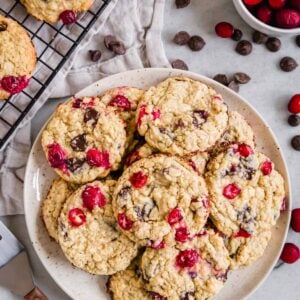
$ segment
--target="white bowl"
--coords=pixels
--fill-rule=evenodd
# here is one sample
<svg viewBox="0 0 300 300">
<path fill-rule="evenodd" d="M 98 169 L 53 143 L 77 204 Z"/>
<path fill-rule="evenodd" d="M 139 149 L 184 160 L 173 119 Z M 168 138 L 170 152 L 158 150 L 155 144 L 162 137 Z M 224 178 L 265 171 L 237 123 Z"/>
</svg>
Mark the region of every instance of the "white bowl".
<svg viewBox="0 0 300 300">
<path fill-rule="evenodd" d="M 293 35 L 297 35 L 300 34 L 300 27 L 292 29 L 283 29 L 268 25 L 262 22 L 254 16 L 251 13 L 244 4 L 242 0 L 233 0 L 234 5 L 237 11 L 244 21 L 253 28 L 259 31 L 268 35 L 275 36 Z"/>
</svg>

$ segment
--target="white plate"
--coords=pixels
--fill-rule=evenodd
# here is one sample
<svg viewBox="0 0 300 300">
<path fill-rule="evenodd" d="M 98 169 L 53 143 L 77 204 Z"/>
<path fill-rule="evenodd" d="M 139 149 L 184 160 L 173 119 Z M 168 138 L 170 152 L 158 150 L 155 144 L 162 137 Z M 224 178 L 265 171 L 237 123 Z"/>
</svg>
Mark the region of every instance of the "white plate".
<svg viewBox="0 0 300 300">
<path fill-rule="evenodd" d="M 110 299 L 105 290 L 105 284 L 106 278 L 90 275 L 72 266 L 64 257 L 58 245 L 49 238 L 40 216 L 40 205 L 47 192 L 51 182 L 55 175 L 47 163 L 40 144 L 41 132 L 37 137 L 29 156 L 25 178 L 24 189 L 24 200 L 26 221 L 29 234 L 34 247 L 45 268 L 57 283 L 71 298 L 79 300 L 84 299 Z M 221 93 L 231 110 L 236 110 L 244 115 L 254 130 L 258 149 L 262 151 L 272 159 L 285 179 L 287 195 L 291 199 L 290 181 L 284 159 L 273 133 L 254 108 L 247 103 L 242 97 L 214 81 L 205 77 L 189 72 L 166 69 L 141 69 L 117 74 L 101 80 L 91 85 L 80 92 L 75 96 L 91 96 L 100 94 L 109 88 L 126 85 L 141 88 L 147 88 L 170 76 L 185 75 L 210 85 Z M 277 261 L 284 243 L 289 225 L 291 201 L 289 201 L 288 210 L 282 214 L 276 226 L 270 242 L 264 256 L 251 267 L 231 273 L 225 286 L 218 295 L 216 299 L 242 299 L 248 297 L 263 281 L 268 275 Z"/>
</svg>

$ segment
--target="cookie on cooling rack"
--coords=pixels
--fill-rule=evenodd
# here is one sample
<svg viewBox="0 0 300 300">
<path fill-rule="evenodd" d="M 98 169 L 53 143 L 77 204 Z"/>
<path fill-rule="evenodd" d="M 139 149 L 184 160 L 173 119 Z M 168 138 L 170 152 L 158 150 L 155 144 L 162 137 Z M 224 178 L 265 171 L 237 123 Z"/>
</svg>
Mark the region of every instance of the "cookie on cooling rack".
<svg viewBox="0 0 300 300">
<path fill-rule="evenodd" d="M 59 21 L 59 19 L 73 19 L 77 12 L 87 11 L 91 6 L 95 0 L 49 0 L 45 1 L 41 0 L 21 0 L 21 3 L 24 5 L 28 12 L 30 14 L 39 20 L 42 20 L 47 22 L 52 23 Z"/>
<path fill-rule="evenodd" d="M 11 95 L 21 92 L 28 84 L 33 71 L 36 65 L 36 53 L 35 48 L 27 32 L 16 22 L 8 18 L 6 18 L 0 15 L 0 100 L 6 99 Z"/>
</svg>

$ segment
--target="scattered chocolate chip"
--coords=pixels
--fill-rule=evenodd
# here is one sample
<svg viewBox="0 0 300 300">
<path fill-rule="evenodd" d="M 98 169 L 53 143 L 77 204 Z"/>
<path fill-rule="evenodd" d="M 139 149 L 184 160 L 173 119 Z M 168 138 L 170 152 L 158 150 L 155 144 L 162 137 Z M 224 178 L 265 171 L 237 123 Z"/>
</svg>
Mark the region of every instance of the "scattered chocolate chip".
<svg viewBox="0 0 300 300">
<path fill-rule="evenodd" d="M 165 134 L 169 133 L 168 132 L 168 130 L 166 128 L 162 127 L 159 128 L 160 133 Z"/>
<path fill-rule="evenodd" d="M 87 142 L 85 136 L 85 134 L 81 134 L 73 138 L 70 143 L 71 148 L 75 151 L 83 151 L 85 150 L 87 146 Z"/>
<path fill-rule="evenodd" d="M 233 35 L 232 35 L 231 39 L 235 41 L 240 41 L 243 36 L 243 32 L 239 29 L 234 29 Z"/>
<path fill-rule="evenodd" d="M 290 125 L 294 127 L 298 126 L 300 123 L 300 116 L 295 114 L 291 115 L 290 115 L 288 119 L 289 126 Z"/>
<path fill-rule="evenodd" d="M 112 47 L 111 47 L 113 43 L 117 42 L 116 37 L 112 35 L 108 35 L 104 37 L 104 44 L 107 49 L 111 51 L 112 51 Z"/>
<path fill-rule="evenodd" d="M 194 111 L 193 112 L 193 119 L 192 124 L 193 124 L 195 128 L 200 128 L 202 124 L 206 122 L 209 115 L 209 113 L 207 111 L 203 110 L 196 110 Z"/>
<path fill-rule="evenodd" d="M 292 147 L 296 150 L 299 151 L 300 151 L 300 135 L 298 135 L 294 137 L 293 138 L 291 142 Z"/>
<path fill-rule="evenodd" d="M 94 109 L 90 107 L 86 108 L 86 111 L 84 115 L 84 122 L 86 123 L 90 121 L 91 125 L 95 125 L 97 122 L 100 115 L 99 112 Z"/>
<path fill-rule="evenodd" d="M 245 56 L 250 54 L 252 51 L 252 46 L 251 42 L 250 42 L 246 40 L 241 40 L 243 41 L 238 42 L 235 50 L 237 50 L 235 51 L 241 55 Z"/>
<path fill-rule="evenodd" d="M 249 82 L 251 79 L 251 77 L 245 73 L 241 72 L 236 73 L 234 75 L 234 79 L 237 83 L 241 84 L 245 84 Z"/>
<path fill-rule="evenodd" d="M 228 86 L 229 82 L 227 76 L 224 74 L 218 74 L 214 76 L 213 79 L 218 82 L 226 86 Z"/>
<path fill-rule="evenodd" d="M 194 36 L 193 36 L 189 39 L 188 44 L 189 48 L 193 51 L 200 51 L 205 45 L 206 44 L 202 37 L 196 35 Z"/>
<path fill-rule="evenodd" d="M 286 72 L 290 72 L 296 69 L 298 65 L 296 61 L 291 57 L 285 57 L 280 60 L 280 67 L 282 71 Z"/>
<path fill-rule="evenodd" d="M 228 85 L 229 88 L 237 93 L 239 92 L 239 85 L 236 81 L 232 80 L 234 81 L 231 81 Z"/>
<path fill-rule="evenodd" d="M 118 55 L 124 55 L 126 53 L 126 49 L 124 43 L 122 42 L 117 41 L 117 42 L 112 43 L 111 46 L 113 52 Z"/>
<path fill-rule="evenodd" d="M 67 160 L 66 161 L 66 165 L 68 169 L 72 172 L 74 172 L 78 169 L 85 163 L 85 159 L 71 158 Z"/>
<path fill-rule="evenodd" d="M 267 49 L 272 52 L 278 52 L 281 47 L 281 42 L 278 38 L 274 37 L 269 37 L 267 41 L 265 45 L 266 45 Z"/>
<path fill-rule="evenodd" d="M 175 0 L 175 2 L 177 9 L 183 8 L 189 5 L 190 4 L 190 0 Z"/>
<path fill-rule="evenodd" d="M 173 66 L 171 67 L 175 69 L 188 70 L 188 67 L 185 62 L 179 59 L 174 60 L 171 64 Z"/>
<path fill-rule="evenodd" d="M 267 42 L 268 38 L 269 37 L 265 34 L 258 31 L 254 31 L 252 37 L 252 41 L 257 44 L 265 44 Z"/>
<path fill-rule="evenodd" d="M 126 187 L 122 188 L 118 194 L 121 198 L 126 198 L 127 196 L 131 191 L 131 187 Z"/>
<path fill-rule="evenodd" d="M 6 31 L 7 27 L 7 23 L 5 22 L 0 22 L 0 32 L 5 31 Z"/>
<path fill-rule="evenodd" d="M 99 50 L 91 50 L 89 51 L 90 57 L 90 58 L 93 62 L 97 62 L 101 57 L 102 54 L 101 53 Z"/>
<path fill-rule="evenodd" d="M 190 38 L 190 34 L 189 36 L 188 32 L 184 31 L 181 31 L 179 32 L 175 35 L 173 40 L 175 44 L 182 45 L 183 45 L 187 44 Z"/>
<path fill-rule="evenodd" d="M 300 48 L 300 35 L 297 35 L 295 41 L 296 39 L 296 43 Z"/>
</svg>

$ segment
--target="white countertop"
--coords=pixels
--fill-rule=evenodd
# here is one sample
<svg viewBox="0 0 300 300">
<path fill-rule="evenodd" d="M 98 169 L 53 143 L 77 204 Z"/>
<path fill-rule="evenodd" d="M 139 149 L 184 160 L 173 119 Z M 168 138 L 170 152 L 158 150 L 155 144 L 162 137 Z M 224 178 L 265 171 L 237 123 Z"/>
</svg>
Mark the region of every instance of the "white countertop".
<svg viewBox="0 0 300 300">
<path fill-rule="evenodd" d="M 284 152 L 292 181 L 293 199 L 293 207 L 300 207 L 300 153 L 292 149 L 290 145 L 290 139 L 295 135 L 300 133 L 300 126 L 296 128 L 290 127 L 287 122 L 288 113 L 286 107 L 289 99 L 293 94 L 300 93 L 300 67 L 291 73 L 285 73 L 279 70 L 278 61 L 284 56 L 291 56 L 297 59 L 300 65 L 300 48 L 296 46 L 293 36 L 282 38 L 282 49 L 276 53 L 268 52 L 263 45 L 254 45 L 253 51 L 250 56 L 243 57 L 237 54 L 234 50 L 236 42 L 215 37 L 214 25 L 221 21 L 229 21 L 236 27 L 242 30 L 246 39 L 251 39 L 252 30 L 244 23 L 236 13 L 230 0 L 191 0 L 192 4 L 187 8 L 179 10 L 175 9 L 173 0 L 166 0 L 165 28 L 163 34 L 163 38 L 168 58 L 172 60 L 179 58 L 184 60 L 188 65 L 190 70 L 211 77 L 218 73 L 225 73 L 231 75 L 236 72 L 241 71 L 248 73 L 252 78 L 250 83 L 241 87 L 240 92 L 263 116 L 273 130 Z M 286 299 L 293 300 L 300 299 L 300 263 L 298 262 L 293 265 L 283 265 L 271 273 L 269 277 L 250 299 L 261 300 L 268 299 L 277 300 Z M 23 215 L 1 218 L 27 247 L 37 285 L 48 295 L 49 299 L 69 299 L 54 282 L 41 264 L 30 243 Z M 206 45 L 201 52 L 192 52 L 187 47 L 174 45 L 172 41 L 174 34 L 181 30 L 185 30 L 192 34 L 198 34 L 205 39 Z M 58 101 L 54 101 L 44 106 L 32 122 L 32 133 L 34 137 L 42 124 L 51 113 Z M 0 299 L 20 299 L 0 287 Z M 300 235 L 290 231 L 288 241 L 300 245 Z"/>
</svg>

